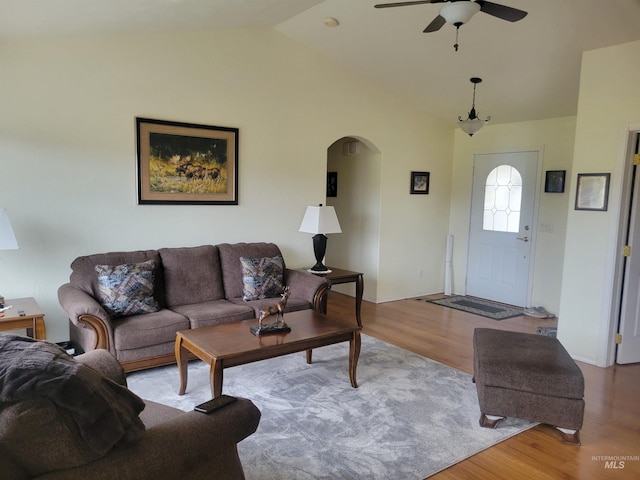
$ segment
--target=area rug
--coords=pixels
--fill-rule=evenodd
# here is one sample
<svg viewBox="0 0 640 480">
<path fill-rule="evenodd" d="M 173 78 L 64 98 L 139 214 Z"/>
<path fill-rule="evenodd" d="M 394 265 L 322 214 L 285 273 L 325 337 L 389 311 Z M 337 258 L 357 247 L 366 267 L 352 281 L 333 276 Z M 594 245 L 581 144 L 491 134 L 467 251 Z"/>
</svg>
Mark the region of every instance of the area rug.
<svg viewBox="0 0 640 480">
<path fill-rule="evenodd" d="M 464 311 L 496 320 L 502 320 L 523 315 L 523 309 L 483 299 L 466 296 L 451 296 L 445 298 L 434 300 L 425 300 L 428 302 Z"/>
<path fill-rule="evenodd" d="M 496 430 L 479 427 L 480 416 L 475 385 L 468 374 L 370 337 L 363 335 L 362 348 L 357 374 L 359 389 L 351 388 L 348 373 L 348 344 L 344 343 L 313 350 L 313 364 L 307 365 L 303 352 L 241 366 L 225 369 L 223 393 L 251 399 L 263 413 L 257 432 L 239 444 L 239 452 L 247 480 L 366 479 L 423 479 L 533 426 L 524 420 L 506 419 Z M 178 397 L 179 374 L 176 366 L 161 367 L 129 374 L 127 378 L 130 389 L 142 397 L 189 411 L 196 405 L 210 398 L 208 367 L 200 360 L 189 363 L 187 393 Z"/>
</svg>

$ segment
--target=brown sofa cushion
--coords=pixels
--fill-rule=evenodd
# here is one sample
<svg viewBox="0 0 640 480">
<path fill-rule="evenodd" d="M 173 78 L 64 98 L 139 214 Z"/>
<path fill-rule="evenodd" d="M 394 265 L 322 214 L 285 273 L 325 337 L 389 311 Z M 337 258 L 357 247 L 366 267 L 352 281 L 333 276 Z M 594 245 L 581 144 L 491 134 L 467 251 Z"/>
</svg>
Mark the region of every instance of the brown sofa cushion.
<svg viewBox="0 0 640 480">
<path fill-rule="evenodd" d="M 182 315 L 168 309 L 164 309 L 157 312 L 121 318 L 113 321 L 114 331 L 114 341 L 116 351 L 135 349 L 153 345 L 157 345 L 169 342 L 175 342 L 176 332 L 190 328 L 188 319 Z"/>
<path fill-rule="evenodd" d="M 163 263 L 166 294 L 166 302 L 169 307 L 207 302 L 224 298 L 224 294 L 218 248 L 210 245 L 196 247 L 174 248 L 163 248 L 158 251 Z"/>
<path fill-rule="evenodd" d="M 185 305 L 173 307 L 174 311 L 183 315 L 189 319 L 190 328 L 196 328 L 253 319 L 255 317 L 254 308 L 243 304 L 239 305 L 229 301 L 222 299 L 215 301 L 189 305 Z"/>
<path fill-rule="evenodd" d="M 269 298 L 250 301 L 246 301 L 241 298 L 229 299 L 229 302 L 233 304 L 240 305 L 248 307 L 254 311 L 254 317 L 249 318 L 259 318 L 260 309 L 271 307 L 280 300 L 273 298 Z M 310 308 L 310 303 L 304 299 L 300 298 L 288 298 L 284 312 L 286 313 L 297 311 L 305 310 Z"/>
<path fill-rule="evenodd" d="M 81 465 L 106 455 L 111 449 L 122 444 L 139 440 L 144 435 L 145 427 L 138 415 L 144 408 L 143 401 L 124 387 L 108 379 L 90 367 L 74 360 L 56 345 L 10 334 L 2 334 L 0 338 L 0 401 L 3 405 L 0 415 L 0 444 L 16 463 L 21 464 L 33 477 L 48 471 Z"/>
<path fill-rule="evenodd" d="M 239 298 L 243 296 L 243 282 L 242 267 L 240 259 L 242 257 L 252 258 L 273 257 L 278 255 L 282 255 L 278 246 L 272 243 L 267 243 L 257 242 L 255 243 L 240 243 L 232 244 L 224 243 L 218 245 L 224 285 L 225 297 L 227 299 Z M 286 264 L 282 267 L 286 270 Z"/>
</svg>

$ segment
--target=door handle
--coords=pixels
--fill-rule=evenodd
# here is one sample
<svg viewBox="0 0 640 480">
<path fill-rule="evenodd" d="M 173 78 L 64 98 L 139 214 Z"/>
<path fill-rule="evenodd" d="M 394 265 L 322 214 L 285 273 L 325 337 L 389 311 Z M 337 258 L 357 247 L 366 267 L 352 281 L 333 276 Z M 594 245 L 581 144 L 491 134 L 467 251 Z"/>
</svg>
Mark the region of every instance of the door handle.
<svg viewBox="0 0 640 480">
<path fill-rule="evenodd" d="M 520 240 L 526 242 L 530 241 L 529 240 L 529 237 L 527 236 L 523 237 L 518 237 L 515 239 Z"/>
</svg>

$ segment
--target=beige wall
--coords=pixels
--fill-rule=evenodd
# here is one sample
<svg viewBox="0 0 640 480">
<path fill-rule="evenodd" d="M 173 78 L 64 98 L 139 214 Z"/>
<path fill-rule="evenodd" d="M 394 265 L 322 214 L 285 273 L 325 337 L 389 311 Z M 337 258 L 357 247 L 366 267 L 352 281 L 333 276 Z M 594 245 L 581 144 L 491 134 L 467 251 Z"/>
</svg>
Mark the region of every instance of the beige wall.
<svg viewBox="0 0 640 480">
<path fill-rule="evenodd" d="M 640 129 L 640 41 L 587 52 L 583 54 L 574 157 L 570 196 L 575 198 L 576 173 L 611 173 L 611 186 L 608 212 L 577 211 L 569 208 L 568 217 L 558 337 L 574 357 L 602 366 L 611 364 L 614 352 L 612 334 L 615 329 L 615 306 L 612 302 L 617 239 L 620 212 L 622 175 L 626 158 L 628 131 Z"/>
<path fill-rule="evenodd" d="M 365 138 L 380 150 L 380 197 L 366 200 L 380 204 L 380 257 L 376 293 L 378 301 L 441 290 L 444 243 L 448 225 L 453 131 L 450 125 L 434 119 L 274 31 L 249 29 L 148 35 L 78 37 L 7 41 L 0 45 L 0 205 L 9 212 L 21 249 L 0 252 L 0 291 L 8 297 L 35 296 L 46 314 L 48 338 L 57 342 L 68 338 L 66 319 L 57 302 L 56 288 L 68 279 L 70 263 L 76 256 L 98 252 L 241 241 L 272 241 L 279 244 L 289 266 L 302 267 L 312 260 L 311 238 L 298 230 L 305 206 L 325 202 L 325 177 L 328 146 L 347 135 Z M 240 128 L 239 206 L 137 206 L 134 120 L 136 116 Z M 432 171 L 432 193 L 426 197 L 408 195 L 410 170 Z"/>
<path fill-rule="evenodd" d="M 365 296 L 378 302 L 443 291 L 446 234 L 454 234 L 454 293 L 464 289 L 473 154 L 537 148 L 542 151 L 543 169 L 566 169 L 571 189 L 560 195 L 541 194 L 532 303 L 560 312 L 559 336 L 572 355 L 602 365 L 610 356 L 610 335 L 611 259 L 614 254 L 625 134 L 631 123 L 640 123 L 638 85 L 640 42 L 585 53 L 578 116 L 487 127 L 472 139 L 337 66 L 274 31 L 252 29 L 118 37 L 48 38 L 0 43 L 0 206 L 8 209 L 21 249 L 0 252 L 0 292 L 8 297 L 35 296 L 45 311 L 49 340 L 67 339 L 66 319 L 57 302 L 56 288 L 68 279 L 70 262 L 77 256 L 96 252 L 224 242 L 264 240 L 279 243 L 289 266 L 301 267 L 313 261 L 310 235 L 297 232 L 306 205 L 324 203 L 328 148 L 345 135 L 365 139 L 375 149 L 379 187 L 364 192 L 368 212 L 379 215 L 379 238 L 375 247 L 379 252 L 377 268 L 365 263 Z M 240 128 L 240 181 L 238 206 L 137 206 L 134 117 L 138 116 Z M 607 213 L 573 212 L 576 172 L 612 171 L 610 209 Z M 431 171 L 430 195 L 408 195 L 411 170 Z M 357 233 L 369 234 L 372 223 Z"/>
<path fill-rule="evenodd" d="M 538 150 L 542 161 L 542 171 L 538 193 L 539 205 L 534 232 L 537 236 L 534 255 L 534 274 L 531 297 L 533 306 L 543 306 L 552 313 L 559 310 L 567 208 L 571 198 L 567 187 L 564 193 L 544 193 L 544 175 L 546 170 L 567 170 L 567 180 L 571 177 L 571 166 L 576 118 L 572 116 L 547 120 L 487 126 L 471 138 L 459 129 L 455 133 L 451 206 L 451 222 L 450 231 L 454 237 L 452 293 L 464 294 L 467 263 L 468 241 L 474 158 L 474 154 Z"/>
<path fill-rule="evenodd" d="M 448 229 L 451 188 L 451 164 L 453 141 L 453 131 L 432 118 L 423 123 L 415 123 L 399 133 L 397 140 L 400 144 L 407 143 L 413 136 L 422 137 L 423 143 L 418 149 L 411 151 L 387 148 L 374 139 L 366 136 L 382 151 L 380 214 L 381 218 L 380 261 L 378 281 L 379 301 L 389 301 L 423 294 L 443 292 L 446 237 Z M 411 171 L 430 171 L 430 193 L 426 195 L 409 195 Z"/>
</svg>

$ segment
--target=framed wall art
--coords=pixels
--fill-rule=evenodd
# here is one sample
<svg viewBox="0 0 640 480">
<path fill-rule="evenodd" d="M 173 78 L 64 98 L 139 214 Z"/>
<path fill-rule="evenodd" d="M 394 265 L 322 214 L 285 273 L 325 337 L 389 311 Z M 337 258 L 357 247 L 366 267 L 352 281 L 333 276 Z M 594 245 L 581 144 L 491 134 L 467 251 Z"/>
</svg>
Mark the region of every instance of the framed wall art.
<svg viewBox="0 0 640 480">
<path fill-rule="evenodd" d="M 140 118 L 136 118 L 138 177 L 138 204 L 185 204 L 238 205 L 238 129 Z"/>
<path fill-rule="evenodd" d="M 327 180 L 326 193 L 326 197 L 337 197 L 338 181 L 338 172 L 327 172 Z"/>
<path fill-rule="evenodd" d="M 584 174 L 578 174 L 575 205 L 576 210 L 606 211 L 608 207 L 608 198 L 610 177 L 610 173 L 586 173 Z"/>
<path fill-rule="evenodd" d="M 566 170 L 550 170 L 546 172 L 545 183 L 545 187 L 544 191 L 547 193 L 563 193 L 565 189 L 565 182 Z"/>
<path fill-rule="evenodd" d="M 411 177 L 410 194 L 429 194 L 429 186 L 430 172 L 419 172 L 413 171 L 411 173 Z"/>
</svg>

